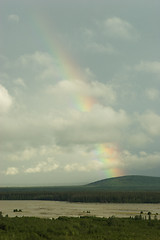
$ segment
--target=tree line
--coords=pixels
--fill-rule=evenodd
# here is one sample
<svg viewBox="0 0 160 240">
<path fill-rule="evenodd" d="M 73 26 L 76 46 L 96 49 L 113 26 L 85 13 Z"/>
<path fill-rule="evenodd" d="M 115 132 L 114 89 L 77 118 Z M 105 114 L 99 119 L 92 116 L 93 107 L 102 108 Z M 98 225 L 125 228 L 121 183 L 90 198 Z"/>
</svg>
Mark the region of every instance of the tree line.
<svg viewBox="0 0 160 240">
<path fill-rule="evenodd" d="M 101 191 L 103 192 L 97 191 L 63 191 L 58 192 L 42 191 L 20 191 L 12 192 L 8 191 L 10 192 L 0 192 L 0 200 L 45 200 L 58 201 L 79 202 L 86 202 L 111 203 L 160 203 L 160 192 L 111 192 Z"/>
</svg>

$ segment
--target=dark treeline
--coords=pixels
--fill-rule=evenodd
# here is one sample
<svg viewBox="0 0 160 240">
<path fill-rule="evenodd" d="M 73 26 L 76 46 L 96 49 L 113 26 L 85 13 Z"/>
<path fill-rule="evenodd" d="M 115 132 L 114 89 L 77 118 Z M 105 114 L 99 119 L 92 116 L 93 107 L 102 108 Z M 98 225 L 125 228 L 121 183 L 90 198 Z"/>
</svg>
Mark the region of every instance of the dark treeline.
<svg viewBox="0 0 160 240">
<path fill-rule="evenodd" d="M 99 192 L 93 191 L 80 191 L 82 192 L 73 191 L 65 192 L 67 191 L 62 192 L 58 192 L 36 191 L 30 191 L 32 192 L 26 191 L 9 192 L 11 191 L 7 192 L 0 192 L 0 200 L 47 200 L 58 201 L 79 202 L 89 202 L 110 203 L 160 203 L 160 192 L 109 192 L 101 191 L 103 192 L 97 191 Z"/>
</svg>

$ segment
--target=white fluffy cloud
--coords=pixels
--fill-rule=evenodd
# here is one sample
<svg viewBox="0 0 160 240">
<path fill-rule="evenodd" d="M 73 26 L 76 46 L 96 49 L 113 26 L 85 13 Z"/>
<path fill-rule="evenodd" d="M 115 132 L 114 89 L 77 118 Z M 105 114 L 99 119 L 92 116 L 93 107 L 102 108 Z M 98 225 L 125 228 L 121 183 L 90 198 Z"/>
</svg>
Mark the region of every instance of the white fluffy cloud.
<svg viewBox="0 0 160 240">
<path fill-rule="evenodd" d="M 151 111 L 148 111 L 145 113 L 140 116 L 139 115 L 139 120 L 141 125 L 143 129 L 151 135 L 155 136 L 159 136 L 160 134 L 160 115 L 157 114 Z"/>
<path fill-rule="evenodd" d="M 16 80 L 14 81 L 16 85 L 24 87 L 26 86 L 25 81 L 21 78 L 16 78 L 18 79 L 14 79 Z"/>
<path fill-rule="evenodd" d="M 19 162 L 23 161 L 32 160 L 37 156 L 37 150 L 39 150 L 32 147 L 28 148 L 23 149 L 25 150 L 19 151 L 15 151 L 15 152 L 8 155 L 8 159 L 11 161 L 15 161 L 13 162 L 17 161 Z"/>
<path fill-rule="evenodd" d="M 30 78 L 35 81 L 40 82 L 41 80 L 44 81 L 52 80 L 53 82 L 57 82 L 61 76 L 60 68 L 56 59 L 46 52 L 43 52 L 37 51 L 32 54 L 25 54 L 19 57 L 14 63 L 10 63 L 10 65 L 15 66 L 13 67 L 19 69 L 19 74 L 21 74 L 21 76 L 20 78 L 24 80 L 27 80 L 26 83 L 28 82 L 29 84 L 28 78 Z"/>
<path fill-rule="evenodd" d="M 135 69 L 138 71 L 142 71 L 147 72 L 154 73 L 159 75 L 160 73 L 160 62 L 156 61 L 141 61 L 140 63 L 136 65 Z"/>
<path fill-rule="evenodd" d="M 109 43 L 106 43 L 104 44 L 92 41 L 87 44 L 87 48 L 91 50 L 93 52 L 94 52 L 102 54 L 107 54 L 105 53 L 110 54 L 116 53 L 116 51 L 114 47 Z"/>
<path fill-rule="evenodd" d="M 117 38 L 129 40 L 133 40 L 137 39 L 138 35 L 136 31 L 132 25 L 128 22 L 122 19 L 117 17 L 112 17 L 114 18 L 109 18 L 104 22 L 105 28 L 105 30 L 106 34 L 112 37 Z"/>
<path fill-rule="evenodd" d="M 14 175 L 18 174 L 19 170 L 17 168 L 13 167 L 9 167 L 6 171 L 5 174 L 8 175 Z"/>
<path fill-rule="evenodd" d="M 55 131 L 56 141 L 60 144 L 70 145 L 71 144 L 89 144 L 94 143 L 115 141 L 117 142 L 122 141 L 122 132 L 126 132 L 130 124 L 130 119 L 127 115 L 126 112 L 122 110 L 116 111 L 112 108 L 108 107 L 103 107 L 97 104 L 91 111 L 86 113 L 82 113 L 77 111 L 72 111 L 69 115 L 65 113 L 61 121 L 56 121 L 54 125 Z"/>
<path fill-rule="evenodd" d="M 149 99 L 153 101 L 159 99 L 160 94 L 159 90 L 154 88 L 149 88 L 151 89 L 146 89 L 145 94 L 146 92 L 146 95 Z"/>
<path fill-rule="evenodd" d="M 51 57 L 51 55 L 45 52 L 41 52 L 37 51 L 32 54 L 27 54 L 20 56 L 18 60 L 17 59 L 17 64 L 20 64 L 27 67 L 27 66 L 29 67 L 31 65 L 36 68 L 38 65 L 42 67 L 47 67 L 54 63 L 54 58 Z M 39 70 L 38 68 L 37 70 Z"/>
<path fill-rule="evenodd" d="M 49 160 L 46 162 L 41 162 L 39 163 L 34 167 L 27 168 L 25 171 L 25 173 L 33 173 L 46 172 L 50 172 L 55 170 L 59 167 L 58 164 L 55 163 Z"/>
<path fill-rule="evenodd" d="M 2 113 L 7 112 L 10 108 L 13 102 L 12 98 L 9 94 L 6 88 L 1 85 L 0 86 L 0 113 Z"/>
<path fill-rule="evenodd" d="M 104 164 L 102 162 L 95 160 L 93 160 L 89 162 L 84 164 L 84 165 L 81 163 L 75 163 L 67 164 L 64 168 L 64 170 L 70 172 L 74 171 L 87 172 L 100 170 L 104 169 Z"/>
<path fill-rule="evenodd" d="M 79 108 L 79 110 L 86 111 L 90 111 L 93 106 L 98 103 L 108 105 L 114 103 L 116 99 L 116 94 L 112 87 L 109 85 L 95 81 L 86 81 L 76 80 L 77 79 L 69 81 L 70 80 L 64 80 L 59 82 L 55 85 L 48 88 L 47 93 L 51 93 L 54 97 L 54 100 L 63 105 L 64 107 L 67 103 L 69 107 L 73 106 Z"/>
</svg>

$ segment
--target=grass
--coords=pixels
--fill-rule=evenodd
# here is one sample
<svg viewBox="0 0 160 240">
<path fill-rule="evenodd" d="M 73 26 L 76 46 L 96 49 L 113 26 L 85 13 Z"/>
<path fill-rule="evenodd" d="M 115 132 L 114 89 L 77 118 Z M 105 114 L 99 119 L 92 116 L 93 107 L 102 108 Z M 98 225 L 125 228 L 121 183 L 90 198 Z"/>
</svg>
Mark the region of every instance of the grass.
<svg viewBox="0 0 160 240">
<path fill-rule="evenodd" d="M 112 217 L 108 218 L 86 217 L 75 218 L 61 217 L 57 219 L 43 219 L 32 217 L 14 217 L 16 218 L 2 217 L 0 219 L 0 240 L 52 240 L 79 240 L 83 239 L 88 240 L 140 240 L 144 239 L 147 240 L 160 240 L 160 220 L 141 220 L 138 215 L 136 218 L 118 218 Z"/>
</svg>

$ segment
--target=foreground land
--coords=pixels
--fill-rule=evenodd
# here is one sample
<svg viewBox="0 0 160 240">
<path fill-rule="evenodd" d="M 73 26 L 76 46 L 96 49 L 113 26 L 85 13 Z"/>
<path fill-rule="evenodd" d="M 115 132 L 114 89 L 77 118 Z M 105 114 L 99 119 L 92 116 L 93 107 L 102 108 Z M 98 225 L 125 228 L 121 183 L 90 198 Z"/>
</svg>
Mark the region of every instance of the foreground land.
<svg viewBox="0 0 160 240">
<path fill-rule="evenodd" d="M 23 218 L 15 217 L 16 218 L 2 217 L 1 215 L 0 222 L 0 240 L 65 240 L 83 240 L 81 239 L 90 240 L 98 239 L 101 240 L 143 240 L 141 239 L 150 240 L 160 240 L 160 221 L 156 219 L 156 218 L 152 220 L 148 219 L 142 219 L 141 215 L 134 218 L 117 218 L 113 217 L 109 218 L 84 217 L 76 218 L 59 217 L 58 219 L 43 219 L 32 217 L 21 217 Z"/>
</svg>

